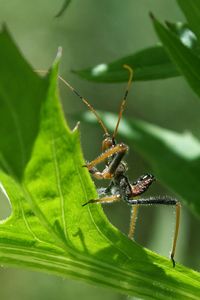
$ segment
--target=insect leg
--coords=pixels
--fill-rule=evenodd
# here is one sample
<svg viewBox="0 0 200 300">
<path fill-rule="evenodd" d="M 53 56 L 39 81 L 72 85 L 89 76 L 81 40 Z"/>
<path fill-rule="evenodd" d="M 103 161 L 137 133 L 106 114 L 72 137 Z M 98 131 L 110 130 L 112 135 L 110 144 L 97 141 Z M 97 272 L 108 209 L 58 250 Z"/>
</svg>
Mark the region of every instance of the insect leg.
<svg viewBox="0 0 200 300">
<path fill-rule="evenodd" d="M 139 206 L 140 205 L 135 205 L 135 206 L 131 208 L 131 215 L 129 228 L 129 232 L 128 236 L 130 239 L 134 239 L 135 228 L 136 226 L 136 222 Z"/>
<path fill-rule="evenodd" d="M 173 265 L 174 268 L 175 266 L 175 261 L 174 259 L 176 247 L 178 235 L 180 220 L 180 212 L 181 206 L 180 202 L 177 202 L 176 205 L 176 218 L 175 231 L 173 240 L 173 244 L 171 254 L 171 258 Z"/>
<path fill-rule="evenodd" d="M 180 220 L 180 212 L 181 206 L 180 202 L 175 199 L 168 197 L 162 198 L 164 197 L 153 197 L 155 198 L 139 199 L 128 199 L 126 200 L 129 204 L 134 205 L 171 205 L 176 207 L 176 220 L 175 231 L 174 235 L 172 248 L 170 256 L 173 264 L 173 267 L 175 267 L 175 262 L 174 258 L 175 254 L 177 240 L 179 228 Z"/>
<path fill-rule="evenodd" d="M 123 157 L 126 153 L 128 150 L 128 146 L 124 145 L 126 144 L 120 143 L 122 144 L 118 144 L 112 147 L 107 150 L 94 160 L 83 166 L 86 167 L 87 167 L 89 171 L 95 178 L 100 179 L 111 179 L 113 175 L 113 174 L 120 163 Z M 96 168 L 94 167 L 98 164 L 99 164 L 104 161 L 112 155 L 116 155 L 115 156 L 110 164 L 101 172 Z"/>
<path fill-rule="evenodd" d="M 116 194 L 118 195 L 107 196 L 102 198 L 96 199 L 92 199 L 82 205 L 83 206 L 85 206 L 90 203 L 92 204 L 93 203 L 110 203 L 120 201 L 120 195 Z"/>
</svg>

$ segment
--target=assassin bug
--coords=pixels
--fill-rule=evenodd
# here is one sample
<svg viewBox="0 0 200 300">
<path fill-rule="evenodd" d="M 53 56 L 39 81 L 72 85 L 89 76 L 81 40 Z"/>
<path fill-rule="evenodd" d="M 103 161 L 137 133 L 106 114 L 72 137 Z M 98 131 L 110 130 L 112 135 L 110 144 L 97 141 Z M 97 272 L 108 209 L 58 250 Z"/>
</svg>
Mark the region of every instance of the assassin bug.
<svg viewBox="0 0 200 300">
<path fill-rule="evenodd" d="M 123 99 L 121 103 L 117 123 L 113 134 L 111 135 L 108 131 L 105 125 L 96 111 L 88 101 L 88 100 L 82 97 L 69 83 L 59 76 L 60 80 L 64 82 L 72 92 L 78 96 L 95 116 L 104 132 L 104 138 L 102 144 L 102 153 L 97 158 L 90 162 L 86 163 L 83 167 L 86 167 L 95 179 L 108 179 L 110 182 L 107 188 L 102 188 L 98 189 L 99 199 L 91 199 L 82 205 L 83 206 L 96 203 L 110 203 L 122 200 L 132 206 L 129 233 L 128 235 L 130 239 L 134 238 L 135 225 L 139 206 L 150 205 L 159 205 L 176 206 L 176 219 L 175 230 L 170 258 L 175 268 L 175 262 L 174 258 L 178 234 L 180 219 L 180 209 L 181 207 L 180 202 L 175 199 L 168 196 L 160 196 L 145 198 L 138 198 L 138 196 L 143 194 L 155 180 L 155 177 L 151 174 L 146 174 L 141 176 L 135 181 L 131 183 L 126 173 L 128 169 L 127 164 L 123 159 L 128 150 L 128 146 L 123 143 L 116 143 L 116 137 L 118 129 L 126 103 L 126 101 L 133 77 L 133 69 L 127 65 L 122 66 L 129 71 L 129 78 Z M 103 171 L 99 171 L 96 166 L 105 161 L 105 167 Z"/>
</svg>

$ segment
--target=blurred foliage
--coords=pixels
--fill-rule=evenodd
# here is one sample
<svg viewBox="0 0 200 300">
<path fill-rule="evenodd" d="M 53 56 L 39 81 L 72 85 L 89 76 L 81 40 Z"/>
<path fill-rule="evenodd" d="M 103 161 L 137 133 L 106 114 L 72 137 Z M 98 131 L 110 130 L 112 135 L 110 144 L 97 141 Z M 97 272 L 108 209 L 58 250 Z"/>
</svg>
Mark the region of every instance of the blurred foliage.
<svg viewBox="0 0 200 300">
<path fill-rule="evenodd" d="M 94 67 L 81 70 L 73 71 L 74 73 L 79 75 L 83 78 L 89 80 L 97 82 L 103 82 L 107 83 L 118 82 L 122 82 L 127 81 L 127 75 L 125 71 L 122 67 L 125 63 L 126 64 L 132 67 L 134 71 L 134 81 L 143 81 L 150 80 L 172 78 L 170 77 L 180 76 L 180 73 L 175 65 L 170 59 L 164 47 L 160 45 L 154 46 L 144 49 L 138 52 L 128 56 L 119 59 L 111 63 L 102 63 L 94 66 Z M 175 23 L 165 22 L 170 30 L 177 35 L 178 39 L 195 54 L 200 57 L 200 45 L 195 34 L 189 29 L 188 25 L 179 22 Z"/>
<path fill-rule="evenodd" d="M 157 33 L 164 45 L 170 56 L 181 72 L 184 75 L 191 87 L 197 94 L 200 98 L 200 86 L 199 88 L 200 76 L 199 72 L 200 66 L 200 58 L 190 49 L 186 46 L 172 33 L 163 26 L 153 17 L 152 16 L 153 20 L 154 26 Z M 200 8 L 200 1 L 199 3 L 199 10 Z M 200 44 L 199 42 L 198 40 L 198 44 Z"/>
</svg>

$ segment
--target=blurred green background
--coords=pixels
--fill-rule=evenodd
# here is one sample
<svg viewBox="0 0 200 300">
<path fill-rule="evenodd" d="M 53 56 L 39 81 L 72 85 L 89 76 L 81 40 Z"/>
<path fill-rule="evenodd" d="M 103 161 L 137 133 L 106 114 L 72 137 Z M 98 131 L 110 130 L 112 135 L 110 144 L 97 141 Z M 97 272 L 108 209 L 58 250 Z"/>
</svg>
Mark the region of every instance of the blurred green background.
<svg viewBox="0 0 200 300">
<path fill-rule="evenodd" d="M 155 34 L 148 15 L 151 10 L 160 20 L 185 21 L 175 1 L 171 0 L 164 1 L 154 0 L 128 0 L 124 1 L 116 0 L 92 0 L 73 0 L 61 18 L 54 17 L 63 4 L 62 0 L 56 1 L 50 0 L 36 1 L 24 0 L 14 0 L 10 1 L 0 0 L 0 22 L 5 22 L 21 50 L 34 69 L 40 69 L 47 70 L 55 57 L 58 46 L 63 46 L 63 56 L 60 74 L 67 80 L 98 109 L 113 112 L 118 112 L 120 100 L 124 91 L 124 84 L 96 84 L 81 80 L 70 72 L 71 69 L 82 69 L 99 63 L 111 61 L 157 43 L 158 39 Z M 188 130 L 198 137 L 200 136 L 199 116 L 200 108 L 200 103 L 183 78 L 168 79 L 168 80 L 134 83 L 128 99 L 128 108 L 125 113 L 127 117 L 132 118 L 136 117 L 175 131 L 181 132 Z M 0 299 L 14 300 L 33 299 L 75 299 L 79 297 L 83 299 L 126 299 L 127 297 L 113 292 L 70 280 L 65 280 L 49 275 L 1 267 L 0 272 Z M 171 245 L 175 220 L 175 214 L 173 208 L 160 207 L 162 208 L 147 207 L 140 210 L 137 226 L 136 241 L 141 244 L 160 254 L 168 256 Z M 200 223 L 184 206 L 182 210 L 180 233 L 177 248 L 176 260 L 198 271 L 200 266 L 199 255 L 200 246 L 198 230 Z M 101 128 L 81 123 L 81 139 L 85 157 L 88 161 L 94 158 L 100 153 L 102 136 Z M 72 129 L 76 124 L 75 115 L 85 111 L 86 107 L 61 83 L 61 97 L 66 116 Z M 105 211 L 112 223 L 126 233 L 128 229 L 129 219 L 129 207 L 122 203 L 106 206 Z M 130 149 L 127 159 L 129 166 L 129 177 L 133 179 L 146 172 L 151 172 L 150 166 L 136 153 L 134 149 Z M 173 194 L 157 182 L 149 191 L 148 195 L 165 194 Z M 6 217 L 10 212 L 8 203 L 0 196 L 0 219 Z"/>
</svg>

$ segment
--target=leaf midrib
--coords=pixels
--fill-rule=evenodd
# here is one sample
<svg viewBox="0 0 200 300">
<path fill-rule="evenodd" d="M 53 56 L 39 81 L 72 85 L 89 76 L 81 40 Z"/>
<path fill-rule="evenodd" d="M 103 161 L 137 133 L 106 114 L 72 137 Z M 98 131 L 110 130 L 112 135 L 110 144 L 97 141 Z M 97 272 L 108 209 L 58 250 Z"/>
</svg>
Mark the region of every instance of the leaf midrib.
<svg viewBox="0 0 200 300">
<path fill-rule="evenodd" d="M 39 264 L 41 270 L 47 271 L 47 269 L 53 273 L 62 274 L 64 275 L 70 272 L 70 268 L 73 273 L 75 278 L 81 278 L 86 280 L 86 281 L 92 277 L 92 281 L 98 284 L 104 285 L 112 287 L 116 290 L 120 291 L 136 293 L 141 296 L 141 289 L 136 282 L 134 286 L 135 279 L 143 283 L 143 295 L 149 296 L 149 287 L 145 288 L 145 283 L 152 284 L 152 278 L 147 278 L 140 274 L 135 273 L 127 274 L 120 269 L 116 267 L 114 268 L 113 272 L 110 272 L 112 268 L 107 264 L 103 266 L 96 268 L 95 264 L 91 269 L 91 262 L 84 264 L 78 260 L 74 260 L 65 256 L 62 256 L 57 253 L 54 254 L 39 250 L 31 250 L 24 247 L 18 247 L 12 246 L 5 244 L 0 244 L 0 251 L 2 252 L 2 256 L 14 259 L 23 263 L 29 262 L 28 263 L 35 262 Z M 172 291 L 172 286 L 165 283 L 160 283 L 162 290 L 158 292 L 158 298 L 154 295 L 152 299 L 162 299 L 166 299 L 165 292 L 168 290 Z M 198 300 L 199 298 L 186 291 L 173 287 L 173 293 L 180 296 L 188 298 L 184 299 L 194 299 Z"/>
<path fill-rule="evenodd" d="M 60 178 L 60 173 L 58 165 L 56 152 L 55 149 L 55 140 L 53 136 L 52 136 L 51 140 L 52 150 L 52 159 L 54 164 L 55 170 L 56 180 L 58 192 L 60 200 L 60 204 L 61 212 L 62 222 L 64 234 L 66 240 L 69 240 L 68 235 L 66 229 L 65 212 L 64 198 Z"/>
</svg>

